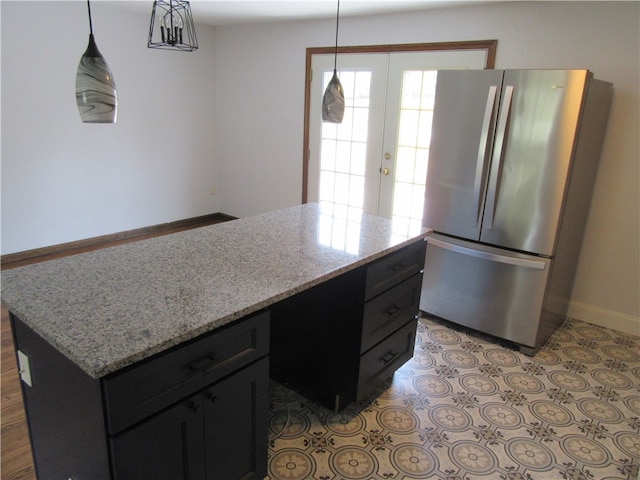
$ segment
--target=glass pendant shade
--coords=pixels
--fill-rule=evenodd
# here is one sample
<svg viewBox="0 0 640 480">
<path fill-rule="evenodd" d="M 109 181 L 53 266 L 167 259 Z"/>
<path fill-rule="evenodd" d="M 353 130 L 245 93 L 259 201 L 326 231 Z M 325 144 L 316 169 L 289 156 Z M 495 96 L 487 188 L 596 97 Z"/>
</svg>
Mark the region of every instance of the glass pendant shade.
<svg viewBox="0 0 640 480">
<path fill-rule="evenodd" d="M 169 2 L 156 0 L 153 5 L 148 41 L 148 48 L 154 48 L 185 51 L 193 51 L 198 49 L 196 33 L 190 6 L 188 1 L 178 0 L 170 0 Z"/>
<path fill-rule="evenodd" d="M 104 58 L 98 50 L 92 31 L 90 7 L 88 2 L 89 9 L 90 33 L 88 46 L 80 60 L 76 76 L 76 96 L 77 106 L 83 123 L 115 123 L 117 118 L 117 109 L 118 105 L 116 87 L 113 76 Z"/>
<path fill-rule="evenodd" d="M 324 122 L 335 123 L 342 123 L 345 109 L 345 104 L 343 88 L 337 75 L 337 71 L 334 69 L 333 77 L 331 79 L 325 91 L 322 101 L 322 119 Z"/>
<path fill-rule="evenodd" d="M 343 88 L 337 74 L 337 62 L 338 42 L 339 22 L 340 0 L 337 3 L 336 26 L 336 34 L 334 60 L 334 68 L 333 75 L 326 88 L 322 101 L 322 119 L 324 122 L 341 124 L 343 120 L 345 109 L 345 101 Z"/>
</svg>

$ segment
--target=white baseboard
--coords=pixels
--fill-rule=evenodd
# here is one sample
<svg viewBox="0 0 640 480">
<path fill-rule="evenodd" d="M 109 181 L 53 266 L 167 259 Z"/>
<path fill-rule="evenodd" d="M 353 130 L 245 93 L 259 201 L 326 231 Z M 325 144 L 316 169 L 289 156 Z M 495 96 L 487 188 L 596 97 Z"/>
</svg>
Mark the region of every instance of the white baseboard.
<svg viewBox="0 0 640 480">
<path fill-rule="evenodd" d="M 567 316 L 582 321 L 627 333 L 640 336 L 640 317 L 630 315 L 614 311 L 575 301 L 571 301 L 569 305 Z"/>
</svg>

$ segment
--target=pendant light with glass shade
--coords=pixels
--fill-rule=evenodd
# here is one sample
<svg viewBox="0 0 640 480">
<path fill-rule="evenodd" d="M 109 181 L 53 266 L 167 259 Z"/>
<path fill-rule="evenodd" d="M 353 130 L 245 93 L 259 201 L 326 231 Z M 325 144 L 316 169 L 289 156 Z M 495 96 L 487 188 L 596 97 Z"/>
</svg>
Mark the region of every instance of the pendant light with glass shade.
<svg viewBox="0 0 640 480">
<path fill-rule="evenodd" d="M 344 91 L 337 74 L 337 62 L 338 42 L 339 22 L 340 0 L 338 0 L 336 20 L 336 37 L 334 59 L 334 68 L 333 75 L 324 93 L 322 101 L 322 120 L 325 122 L 341 124 L 343 119 L 345 108 Z"/>
<path fill-rule="evenodd" d="M 88 47 L 80 59 L 76 76 L 76 100 L 79 113 L 83 123 L 116 123 L 118 103 L 115 81 L 106 61 L 98 49 L 93 34 L 90 1 L 87 1 L 90 31 Z"/>
</svg>

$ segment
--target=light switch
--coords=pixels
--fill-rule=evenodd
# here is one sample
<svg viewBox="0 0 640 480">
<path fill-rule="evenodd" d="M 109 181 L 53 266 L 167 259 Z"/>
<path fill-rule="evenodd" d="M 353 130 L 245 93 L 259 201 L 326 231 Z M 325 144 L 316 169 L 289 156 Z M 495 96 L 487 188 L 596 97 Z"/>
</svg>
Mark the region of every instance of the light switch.
<svg viewBox="0 0 640 480">
<path fill-rule="evenodd" d="M 18 350 L 17 352 L 18 356 L 18 365 L 20 377 L 22 381 L 31 387 L 32 383 L 30 367 L 29 360 L 28 356 L 22 351 Z"/>
</svg>

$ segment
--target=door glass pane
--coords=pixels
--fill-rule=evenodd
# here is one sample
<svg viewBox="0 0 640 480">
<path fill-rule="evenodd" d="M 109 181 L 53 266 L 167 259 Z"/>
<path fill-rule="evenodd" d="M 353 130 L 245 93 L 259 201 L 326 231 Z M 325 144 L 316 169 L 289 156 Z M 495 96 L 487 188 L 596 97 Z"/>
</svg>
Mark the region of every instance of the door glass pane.
<svg viewBox="0 0 640 480">
<path fill-rule="evenodd" d="M 363 213 L 364 199 L 366 152 L 368 137 L 368 120 L 369 112 L 371 71 L 340 71 L 339 75 L 345 94 L 345 112 L 342 124 L 322 123 L 321 139 L 319 200 L 324 213 L 343 218 L 353 218 Z M 332 76 L 333 71 L 324 71 L 323 82 L 325 89 Z M 335 235 L 340 229 L 333 231 L 332 240 L 335 244 Z"/>
<path fill-rule="evenodd" d="M 425 71 L 404 71 L 403 73 L 396 157 L 396 166 L 394 180 L 392 216 L 394 227 L 399 233 L 409 233 L 420 227 L 422 223 L 424 196 L 424 190 L 426 181 L 427 163 L 430 140 L 436 79 L 438 74 L 435 69 Z"/>
</svg>

